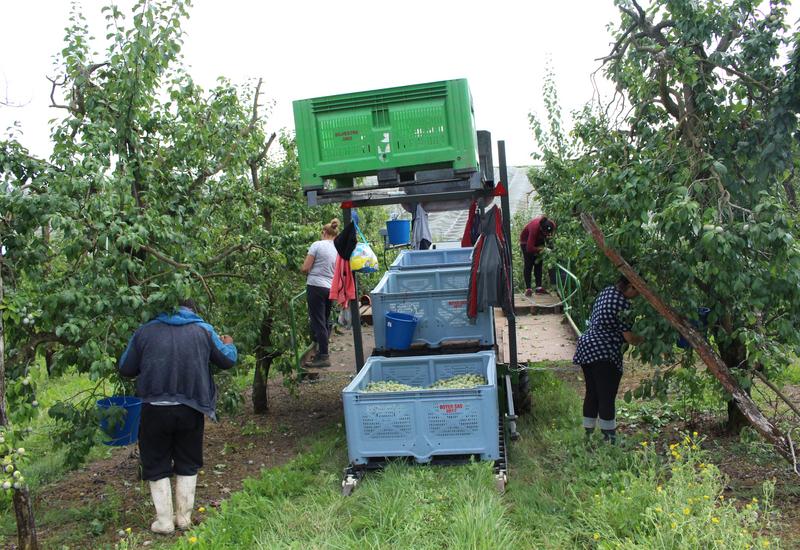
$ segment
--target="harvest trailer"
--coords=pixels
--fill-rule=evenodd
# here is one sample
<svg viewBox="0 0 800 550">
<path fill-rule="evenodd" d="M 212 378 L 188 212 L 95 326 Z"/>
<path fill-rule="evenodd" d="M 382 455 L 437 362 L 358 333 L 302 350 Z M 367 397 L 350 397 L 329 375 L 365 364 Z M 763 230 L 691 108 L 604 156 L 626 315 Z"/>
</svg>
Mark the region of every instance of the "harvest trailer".
<svg viewBox="0 0 800 550">
<path fill-rule="evenodd" d="M 466 316 L 471 250 L 455 251 L 438 250 L 403 252 L 371 294 L 376 342 L 372 356 L 365 361 L 358 300 L 350 301 L 357 375 L 343 392 L 349 460 L 342 484 L 343 495 L 349 494 L 368 470 L 382 468 L 388 461 L 404 457 L 428 464 L 461 464 L 474 458 L 493 461 L 498 490 L 504 491 L 508 476 L 506 439 L 517 439 L 514 397 L 526 394 L 529 387 L 526 370 L 518 370 L 515 316 L 507 314 L 509 362 L 499 363 L 492 307 L 472 322 Z M 461 79 L 309 99 L 293 102 L 302 186 L 309 205 L 340 203 L 345 224 L 352 220 L 352 208 L 398 204 L 423 204 L 428 212 L 468 209 L 475 200 L 481 212 L 499 196 L 506 244 L 510 242 L 510 204 L 505 184 L 508 180 L 504 141 L 497 142 L 500 181 L 495 182 L 491 134 L 475 130 L 472 100 L 466 80 Z M 414 346 L 401 352 L 386 345 L 384 327 L 386 313 L 407 311 L 419 319 Z M 473 387 L 450 388 L 443 381 L 462 375 L 481 382 Z M 377 183 L 356 185 L 362 176 L 376 176 Z M 385 388 L 403 391 L 366 391 L 386 383 Z"/>
</svg>

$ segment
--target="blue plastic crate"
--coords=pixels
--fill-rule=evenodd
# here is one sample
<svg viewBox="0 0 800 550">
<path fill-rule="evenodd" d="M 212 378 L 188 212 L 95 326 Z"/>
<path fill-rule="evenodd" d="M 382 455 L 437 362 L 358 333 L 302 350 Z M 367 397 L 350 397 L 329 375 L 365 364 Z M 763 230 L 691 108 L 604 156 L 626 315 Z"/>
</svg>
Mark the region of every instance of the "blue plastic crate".
<svg viewBox="0 0 800 550">
<path fill-rule="evenodd" d="M 374 330 L 375 349 L 384 351 L 386 342 L 385 314 L 392 311 L 410 314 L 418 317 L 418 324 L 412 344 L 423 344 L 435 348 L 448 341 L 478 341 L 480 345 L 492 346 L 495 341 L 493 308 L 480 312 L 475 320 L 470 320 L 467 316 L 468 287 L 471 267 L 457 268 L 420 269 L 397 271 L 387 271 L 381 281 L 370 294 L 371 300 Z"/>
<path fill-rule="evenodd" d="M 356 377 L 342 392 L 349 459 L 354 464 L 366 464 L 370 458 L 410 456 L 420 463 L 428 462 L 435 456 L 476 454 L 483 460 L 499 459 L 499 418 L 497 376 L 494 352 L 483 351 L 478 353 L 390 358 L 371 356 Z M 419 390 L 398 392 L 362 392 L 370 382 L 390 380 L 421 387 L 430 385 L 440 379 L 461 374 L 479 374 L 487 378 L 487 384 L 470 389 Z"/>
<path fill-rule="evenodd" d="M 395 271 L 400 270 L 425 268 L 429 269 L 443 267 L 462 267 L 471 266 L 471 260 L 473 249 L 471 246 L 466 248 L 440 249 L 415 251 L 407 250 L 402 251 L 388 269 Z"/>
</svg>

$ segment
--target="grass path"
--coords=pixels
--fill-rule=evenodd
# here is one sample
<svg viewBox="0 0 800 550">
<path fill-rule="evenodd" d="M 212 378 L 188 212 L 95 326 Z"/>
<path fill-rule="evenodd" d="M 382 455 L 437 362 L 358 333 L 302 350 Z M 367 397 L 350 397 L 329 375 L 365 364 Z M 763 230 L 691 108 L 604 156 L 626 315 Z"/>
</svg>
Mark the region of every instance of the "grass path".
<svg viewBox="0 0 800 550">
<path fill-rule="evenodd" d="M 235 494 L 202 524 L 179 540 L 176 548 L 351 549 L 456 549 L 687 548 L 781 548 L 781 542 L 771 536 L 770 485 L 759 502 L 735 503 L 720 498 L 725 483 L 715 466 L 706 463 L 700 433 L 655 450 L 652 442 L 630 439 L 621 447 L 610 447 L 594 441 L 587 447 L 576 421 L 579 403 L 576 393 L 550 374 L 534 375 L 535 411 L 520 423 L 523 440 L 511 446 L 511 484 L 505 497 L 495 493 L 490 464 L 477 463 L 461 467 L 437 468 L 395 465 L 382 472 L 368 475 L 351 498 L 342 498 L 339 492 L 340 473 L 346 462 L 346 446 L 341 428 L 317 436 L 308 450 L 286 466 L 265 470 L 260 478 L 246 481 L 244 490 Z"/>
</svg>

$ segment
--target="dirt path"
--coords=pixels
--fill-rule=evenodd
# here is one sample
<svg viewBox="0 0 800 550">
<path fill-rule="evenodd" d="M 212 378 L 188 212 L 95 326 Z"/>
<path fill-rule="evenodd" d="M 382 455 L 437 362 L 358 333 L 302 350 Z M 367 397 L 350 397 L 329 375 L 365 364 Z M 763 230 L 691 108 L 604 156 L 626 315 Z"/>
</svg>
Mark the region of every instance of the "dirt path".
<svg viewBox="0 0 800 550">
<path fill-rule="evenodd" d="M 278 466 L 291 460 L 300 450 L 300 441 L 321 430 L 342 422 L 341 391 L 355 373 L 352 332 L 344 331 L 335 335 L 331 340 L 332 368 L 321 371 L 318 379 L 300 384 L 297 396 L 293 396 L 279 378 L 269 380 L 270 411 L 268 415 L 253 415 L 249 389 L 245 393 L 246 400 L 242 411 L 234 417 L 223 417 L 219 423 L 207 422 L 204 445 L 204 467 L 198 479 L 194 521 L 201 522 L 205 514 L 196 512 L 199 507 L 210 509 L 217 506 L 232 493 L 240 490 L 244 479 L 258 476 L 261 469 Z M 59 481 L 38 491 L 34 497 L 40 538 L 45 548 L 59 547 L 64 544 L 74 547 L 94 548 L 119 539 L 118 531 L 130 528 L 142 541 L 164 542 L 165 538 L 152 536 L 148 529 L 153 513 L 147 484 L 138 480 L 138 459 L 135 447 L 116 449 L 110 458 L 97 461 L 67 475 Z M 371 328 L 365 327 L 365 340 L 371 342 Z M 93 525 L 89 518 L 108 516 Z M 105 506 L 107 513 L 97 512 Z M 372 352 L 369 345 L 365 352 Z"/>
</svg>

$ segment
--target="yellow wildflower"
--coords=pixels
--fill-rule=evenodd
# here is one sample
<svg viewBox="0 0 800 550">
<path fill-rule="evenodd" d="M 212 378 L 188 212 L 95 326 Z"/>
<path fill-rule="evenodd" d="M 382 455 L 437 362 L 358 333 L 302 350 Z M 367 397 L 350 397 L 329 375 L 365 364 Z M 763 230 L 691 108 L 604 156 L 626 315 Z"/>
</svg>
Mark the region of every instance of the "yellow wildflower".
<svg viewBox="0 0 800 550">
<path fill-rule="evenodd" d="M 204 513 L 206 510 L 206 508 L 202 506 L 201 505 L 198 509 L 199 514 L 200 513 Z"/>
<path fill-rule="evenodd" d="M 761 543 L 762 547 L 766 548 L 770 546 L 770 542 L 767 540 L 763 540 Z"/>
<path fill-rule="evenodd" d="M 132 531 L 133 530 L 129 527 L 125 529 L 125 532 L 128 534 L 130 534 Z"/>
<path fill-rule="evenodd" d="M 593 535 L 594 540 L 599 540 L 600 538 L 600 534 L 596 532 Z"/>
<path fill-rule="evenodd" d="M 683 509 L 683 514 L 688 516 L 691 513 L 691 509 L 687 507 Z"/>
<path fill-rule="evenodd" d="M 197 539 L 198 540 L 196 536 L 192 536 L 190 537 L 189 537 L 188 541 L 190 544 L 194 544 L 197 543 Z"/>
<path fill-rule="evenodd" d="M 661 485 L 658 485 L 656 489 L 657 489 L 657 492 L 662 492 L 662 490 L 663 490 Z"/>
<path fill-rule="evenodd" d="M 673 450 L 679 445 L 676 443 L 672 444 L 671 443 L 669 447 L 671 449 L 669 450 Z"/>
<path fill-rule="evenodd" d="M 645 448 L 648 446 L 648 442 L 646 441 L 644 441 L 640 443 L 642 447 L 646 447 Z"/>
<path fill-rule="evenodd" d="M 655 510 L 656 512 L 661 513 L 663 512 L 662 508 L 660 507 L 656 507 Z"/>
<path fill-rule="evenodd" d="M 672 521 L 671 526 L 672 529 L 676 529 L 677 527 L 677 525 L 674 521 L 673 523 Z"/>
<path fill-rule="evenodd" d="M 698 435 L 699 435 L 697 431 L 694 431 L 693 434 L 694 437 L 698 437 Z"/>
<path fill-rule="evenodd" d="M 719 518 L 715 517 L 712 517 L 711 520 L 711 522 L 715 524 L 719 524 L 720 521 Z"/>
<path fill-rule="evenodd" d="M 725 499 L 724 495 L 719 495 L 719 500 L 723 500 Z"/>
<path fill-rule="evenodd" d="M 704 500 L 710 500 L 710 499 L 709 495 L 705 495 L 703 496 Z"/>
<path fill-rule="evenodd" d="M 753 503 L 757 503 L 759 502 L 758 498 L 754 497 L 753 496 L 752 501 Z"/>
</svg>

